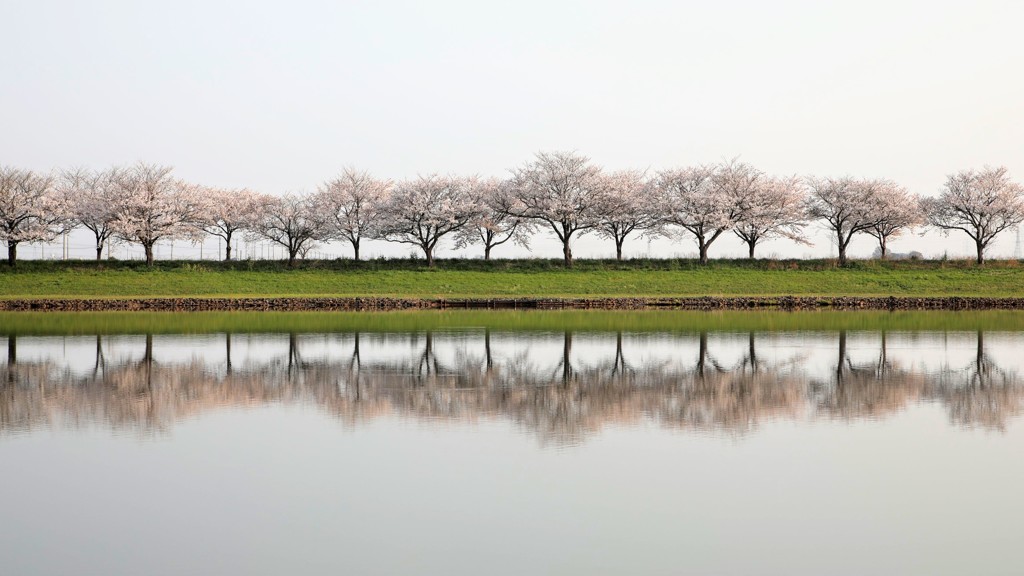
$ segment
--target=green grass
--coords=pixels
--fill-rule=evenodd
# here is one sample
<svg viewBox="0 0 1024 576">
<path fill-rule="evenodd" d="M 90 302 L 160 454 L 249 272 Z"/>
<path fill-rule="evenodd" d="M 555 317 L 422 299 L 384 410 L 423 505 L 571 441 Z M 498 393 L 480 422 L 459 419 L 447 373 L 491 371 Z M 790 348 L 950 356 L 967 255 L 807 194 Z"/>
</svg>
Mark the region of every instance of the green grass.
<svg viewBox="0 0 1024 576">
<path fill-rule="evenodd" d="M 356 263 L 349 260 L 303 262 L 292 270 L 277 262 L 160 262 L 150 269 L 138 262 L 57 262 L 21 261 L 14 270 L 0 265 L 0 298 L 51 297 L 312 296 L 495 297 L 651 296 L 726 295 L 815 295 L 1024 296 L 1024 267 L 1017 261 L 990 262 L 981 267 L 961 261 L 884 262 L 860 261 L 839 269 L 833 261 L 718 260 L 704 267 L 691 260 L 579 261 L 573 270 L 563 269 L 557 260 L 482 261 L 478 260 L 439 261 L 437 268 L 428 269 L 419 261 L 395 260 Z"/>
<path fill-rule="evenodd" d="M 491 329 L 496 331 L 599 332 L 671 332 L 834 331 L 838 330 L 861 331 L 1024 331 L 1024 311 L 927 312 L 829 311 L 786 312 L 748 311 L 697 312 L 689 311 L 407 311 L 374 313 L 258 312 L 201 312 L 186 314 L 154 312 L 97 312 L 75 313 L 45 312 L 0 312 L 0 335 L 180 334 L 247 333 L 403 332 L 437 330 Z"/>
</svg>

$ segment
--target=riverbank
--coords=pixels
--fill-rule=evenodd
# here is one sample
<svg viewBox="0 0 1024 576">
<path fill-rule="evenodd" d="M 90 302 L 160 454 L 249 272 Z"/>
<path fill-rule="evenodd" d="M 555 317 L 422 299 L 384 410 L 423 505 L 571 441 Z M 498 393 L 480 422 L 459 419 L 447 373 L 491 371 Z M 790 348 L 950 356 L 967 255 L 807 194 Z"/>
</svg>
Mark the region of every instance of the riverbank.
<svg viewBox="0 0 1024 576">
<path fill-rule="evenodd" d="M 902 332 L 939 331 L 1024 331 L 1024 311 L 983 310 L 973 311 L 841 311 L 825 309 L 782 312 L 768 309 L 732 311 L 634 310 L 601 311 L 597 310 L 449 310 L 386 312 L 199 312 L 187 314 L 169 312 L 0 312 L 0 336 L 52 336 L 170 334 L 350 333 L 357 332 L 375 333 L 490 330 L 496 332 L 540 331 L 556 334 L 567 332 L 694 333 L 711 331 L 741 333 L 753 331 L 785 332 L 792 331 L 887 331 Z"/>
<path fill-rule="evenodd" d="M 1024 310 L 1024 297 L 858 297 L 854 296 L 822 297 L 781 296 L 777 297 L 704 297 L 617 298 L 532 298 L 510 299 L 480 298 L 447 299 L 335 297 L 225 298 L 50 298 L 0 299 L 0 311 L 11 312 L 27 311 L 44 312 L 231 312 L 254 311 L 296 312 L 354 312 L 377 311 L 481 309 L 504 310 L 676 310 L 701 311 L 726 310 L 890 310 Z"/>
<path fill-rule="evenodd" d="M 411 301 L 419 308 L 422 301 L 480 301 L 617 300 L 711 297 L 818 297 L 921 298 L 970 297 L 1005 299 L 1024 297 L 1024 267 L 1017 261 L 992 261 L 980 267 L 965 261 L 857 261 L 841 269 L 831 260 L 716 260 L 703 267 L 692 260 L 581 260 L 571 271 L 552 260 L 445 260 L 432 269 L 415 260 L 378 260 L 363 262 L 335 260 L 302 262 L 293 269 L 274 261 L 222 262 L 159 262 L 152 269 L 139 262 L 84 262 L 24 261 L 13 269 L 0 266 L 0 300 L 105 299 L 236 299 L 328 298 Z"/>
</svg>

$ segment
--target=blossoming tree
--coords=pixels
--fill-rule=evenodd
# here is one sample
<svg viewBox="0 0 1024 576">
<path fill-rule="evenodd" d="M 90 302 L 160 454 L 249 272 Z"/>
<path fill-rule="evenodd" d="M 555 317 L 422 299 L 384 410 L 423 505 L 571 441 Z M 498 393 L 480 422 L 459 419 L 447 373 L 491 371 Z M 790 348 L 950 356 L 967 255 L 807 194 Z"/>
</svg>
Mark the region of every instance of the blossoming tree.
<svg viewBox="0 0 1024 576">
<path fill-rule="evenodd" d="M 534 229 L 533 221 L 518 216 L 517 202 L 510 182 L 492 178 L 475 178 L 471 183 L 470 194 L 477 199 L 477 211 L 475 216 L 467 225 L 456 232 L 456 247 L 463 247 L 478 243 L 483 244 L 485 260 L 490 260 L 492 251 L 496 247 L 511 241 L 528 248 L 529 235 Z"/>
<path fill-rule="evenodd" d="M 891 239 L 899 237 L 905 232 L 923 223 L 924 219 L 921 202 L 919 197 L 910 193 L 907 189 L 889 180 L 879 180 L 874 182 L 873 198 L 870 209 L 870 226 L 863 231 L 874 237 L 878 243 L 881 258 L 886 259 L 888 255 L 888 243 Z"/>
<path fill-rule="evenodd" d="M 981 170 L 965 170 L 949 175 L 939 196 L 923 200 L 925 214 L 930 225 L 943 230 L 958 230 L 968 235 L 975 243 L 977 264 L 983 264 L 984 252 L 999 233 L 1024 222 L 1024 187 L 1011 180 L 1005 167 L 985 167 Z"/>
<path fill-rule="evenodd" d="M 69 219 L 69 214 L 62 196 L 57 193 L 52 176 L 10 167 L 0 167 L 0 241 L 7 243 L 8 263 L 12 267 L 16 265 L 18 244 L 25 243 L 51 241 L 66 230 Z"/>
<path fill-rule="evenodd" d="M 589 158 L 573 152 L 537 153 L 534 160 L 513 170 L 512 185 L 515 190 L 519 216 L 548 225 L 562 244 L 565 267 L 573 266 L 571 242 L 574 235 L 588 231 L 598 225 L 596 208 L 602 191 L 601 169 L 591 163 Z"/>
<path fill-rule="evenodd" d="M 386 203 L 392 186 L 391 181 L 373 178 L 368 172 L 347 168 L 339 176 L 321 186 L 315 198 L 315 202 L 328 218 L 327 233 L 333 239 L 344 239 L 352 246 L 355 260 L 360 260 L 360 244 L 363 239 L 373 236 L 382 218 L 382 209 Z"/>
<path fill-rule="evenodd" d="M 73 223 L 82 226 L 92 233 L 95 243 L 96 261 L 101 259 L 105 245 L 115 237 L 117 180 L 120 174 L 117 168 L 101 171 L 95 171 L 83 168 L 76 168 L 61 173 L 59 188 L 67 203 Z"/>
<path fill-rule="evenodd" d="M 623 257 L 623 244 L 628 236 L 636 232 L 647 232 L 658 222 L 656 206 L 652 199 L 652 185 L 641 170 L 621 170 L 602 176 L 602 191 L 597 204 L 595 233 L 614 242 L 617 260 L 621 261 Z"/>
<path fill-rule="evenodd" d="M 662 171 L 657 174 L 655 181 L 662 224 L 675 225 L 693 236 L 697 244 L 700 264 L 706 264 L 708 260 L 708 249 L 715 240 L 733 225 L 730 208 L 726 198 L 712 180 L 715 173 L 715 167 L 706 165 L 696 166 Z"/>
<path fill-rule="evenodd" d="M 807 210 L 810 217 L 824 221 L 825 225 L 837 241 L 839 265 L 844 265 L 848 262 L 847 249 L 855 234 L 867 232 L 874 225 L 878 212 L 874 207 L 877 201 L 878 182 L 849 177 L 826 178 L 807 178 L 809 193 L 807 204 Z"/>
<path fill-rule="evenodd" d="M 204 232 L 224 240 L 225 244 L 225 261 L 232 260 L 232 244 L 239 232 L 255 232 L 260 220 L 274 201 L 271 197 L 246 189 L 234 189 L 204 188 L 202 193 L 204 204 L 196 225 Z"/>
<path fill-rule="evenodd" d="M 161 240 L 186 239 L 196 240 L 201 234 L 195 225 L 199 220 L 205 205 L 199 187 L 184 182 L 173 177 L 171 167 L 140 163 L 128 168 L 117 171 L 113 183 L 115 189 L 113 197 L 115 215 L 113 227 L 120 238 L 127 242 L 140 244 L 143 248 L 147 265 L 152 266 L 154 261 L 154 245 Z"/>
<path fill-rule="evenodd" d="M 803 233 L 807 218 L 805 207 L 806 197 L 803 185 L 798 177 L 775 177 L 765 176 L 758 179 L 743 196 L 736 199 L 740 204 L 733 230 L 734 234 L 747 245 L 749 258 L 754 259 L 756 246 L 763 240 L 784 237 L 800 243 L 807 243 Z"/>
<path fill-rule="evenodd" d="M 475 179 L 455 176 L 442 176 L 434 174 L 400 182 L 396 186 L 385 208 L 380 233 L 383 238 L 396 242 L 413 244 L 422 250 L 429 266 L 433 268 L 435 250 L 439 241 L 445 236 L 461 229 L 478 217 L 479 204 L 470 192 L 476 187 Z"/>
<path fill-rule="evenodd" d="M 316 205 L 311 196 L 304 194 L 287 194 L 280 197 L 272 197 L 267 204 L 262 215 L 256 222 L 255 229 L 259 235 L 285 248 L 287 254 L 289 267 L 293 266 L 297 257 L 306 253 L 314 243 L 327 237 L 327 217 Z"/>
</svg>

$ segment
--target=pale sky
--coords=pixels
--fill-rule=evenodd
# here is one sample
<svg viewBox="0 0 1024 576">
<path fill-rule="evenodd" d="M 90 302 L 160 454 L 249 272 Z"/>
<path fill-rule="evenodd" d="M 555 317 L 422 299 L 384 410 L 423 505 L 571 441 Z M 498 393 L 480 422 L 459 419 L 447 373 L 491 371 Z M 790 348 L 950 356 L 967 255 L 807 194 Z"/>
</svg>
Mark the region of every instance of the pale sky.
<svg viewBox="0 0 1024 576">
<path fill-rule="evenodd" d="M 265 192 L 310 191 L 349 164 L 394 179 L 435 171 L 502 175 L 540 150 L 575 149 L 607 168 L 665 168 L 737 157 L 772 173 L 889 177 L 922 194 L 935 194 L 947 173 L 984 164 L 1007 165 L 1015 179 L 1024 182 L 1024 2 L 593 2 L 184 2 L 0 0 L 4 32 L 0 36 L 0 163 L 41 170 L 81 165 L 99 168 L 142 160 L 175 166 L 179 177 L 213 186 L 245 186 Z M 935 234 L 896 240 L 892 250 L 969 255 L 966 237 Z M 758 249 L 761 255 L 826 256 L 832 248 L 820 233 L 811 248 L 778 240 Z M 696 253 L 690 242 L 627 241 L 627 255 L 682 255 Z M 612 244 L 584 237 L 575 249 L 579 256 L 611 256 Z M 730 237 L 713 245 L 711 256 L 741 256 L 742 246 Z M 409 248 L 372 243 L 366 254 L 409 254 Z M 990 254 L 1011 256 L 1015 237 L 1010 231 Z M 557 244 L 538 240 L 535 254 L 558 258 Z M 854 256 L 868 256 L 873 245 L 865 238 L 852 246 Z M 502 246 L 495 256 L 524 255 L 522 250 Z M 323 249 L 327 254 L 350 254 L 341 244 Z M 179 242 L 178 258 L 199 251 Z M 39 256 L 34 246 L 23 251 L 27 257 Z M 73 243 L 89 247 L 85 236 Z"/>
</svg>

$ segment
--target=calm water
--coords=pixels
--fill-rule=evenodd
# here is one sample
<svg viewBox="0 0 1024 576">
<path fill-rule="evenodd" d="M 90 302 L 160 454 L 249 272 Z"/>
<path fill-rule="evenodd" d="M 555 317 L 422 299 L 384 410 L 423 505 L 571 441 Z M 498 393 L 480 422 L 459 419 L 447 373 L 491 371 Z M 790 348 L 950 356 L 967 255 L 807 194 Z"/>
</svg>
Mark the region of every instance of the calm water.
<svg viewBox="0 0 1024 576">
<path fill-rule="evenodd" d="M 0 574 L 1022 574 L 1024 529 L 1024 331 L 761 331 L 751 332 L 525 331 L 448 328 L 389 332 L 0 336 Z"/>
</svg>

